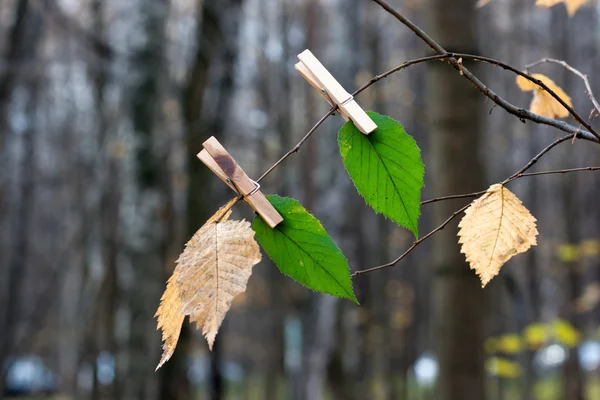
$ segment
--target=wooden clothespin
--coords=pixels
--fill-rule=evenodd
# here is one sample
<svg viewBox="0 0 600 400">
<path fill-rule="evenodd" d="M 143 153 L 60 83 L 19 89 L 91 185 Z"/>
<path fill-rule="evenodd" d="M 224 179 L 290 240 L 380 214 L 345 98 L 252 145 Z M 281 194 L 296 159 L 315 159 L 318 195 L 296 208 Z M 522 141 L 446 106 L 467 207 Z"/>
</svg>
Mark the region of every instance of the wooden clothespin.
<svg viewBox="0 0 600 400">
<path fill-rule="evenodd" d="M 260 185 L 249 178 L 243 170 L 220 143 L 216 138 L 211 137 L 203 143 L 204 149 L 196 156 L 223 181 L 232 189 L 242 196 L 272 229 L 284 220 L 275 209 L 260 190 Z"/>
<path fill-rule="evenodd" d="M 347 121 L 351 120 L 360 131 L 367 135 L 374 131 L 378 127 L 373 121 L 356 102 L 351 94 L 348 93 L 311 52 L 307 49 L 298 55 L 299 62 L 295 65 L 295 69 L 333 106 L 337 105 L 341 116 Z"/>
</svg>

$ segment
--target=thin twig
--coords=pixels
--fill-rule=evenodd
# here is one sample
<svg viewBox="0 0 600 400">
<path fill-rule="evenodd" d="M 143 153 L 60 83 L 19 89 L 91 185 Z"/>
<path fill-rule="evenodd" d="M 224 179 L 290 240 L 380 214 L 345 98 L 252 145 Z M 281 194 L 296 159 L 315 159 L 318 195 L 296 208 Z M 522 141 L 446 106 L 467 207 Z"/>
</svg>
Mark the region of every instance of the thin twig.
<svg viewBox="0 0 600 400">
<path fill-rule="evenodd" d="M 481 191 L 472 193 L 456 195 L 452 195 L 433 198 L 428 200 L 421 201 L 421 205 L 425 205 L 437 202 L 456 199 L 469 198 L 477 197 L 485 193 L 486 191 L 485 190 Z M 569 138 L 571 137 L 569 134 Z"/>
<path fill-rule="evenodd" d="M 525 109 L 517 107 L 502 98 L 489 88 L 464 66 L 460 65 L 456 58 L 452 57 L 447 60 L 451 65 L 460 72 L 462 71 L 461 75 L 470 81 L 480 92 L 510 113 L 521 119 L 527 119 L 537 123 L 551 126 L 580 137 L 584 139 L 600 143 L 600 135 L 582 118 L 570 107 L 562 100 L 561 104 L 566 107 L 576 120 L 584 126 L 589 131 L 586 131 L 562 121 L 540 116 Z M 372 0 L 412 31 L 435 51 L 439 54 L 448 54 L 449 52 L 411 21 L 398 12 L 383 0 Z M 541 85 L 539 80 L 534 80 L 534 82 L 548 90 L 548 88 Z M 482 62 L 485 57 L 481 57 Z"/>
<path fill-rule="evenodd" d="M 397 72 L 407 68 L 411 66 L 425 62 L 432 61 L 447 59 L 453 57 L 452 53 L 445 53 L 436 55 L 419 58 L 412 60 L 407 61 L 381 74 L 374 77 L 368 82 L 354 92 L 353 95 L 354 97 L 375 83 Z"/>
<path fill-rule="evenodd" d="M 518 176 L 521 175 L 539 161 L 539 159 L 547 153 L 556 146 L 570 139 L 572 135 L 566 135 L 556 140 L 550 144 L 534 157 L 522 168 L 518 171 L 502 182 L 503 185 L 513 180 Z"/>
<path fill-rule="evenodd" d="M 593 118 L 594 111 L 595 109 L 596 115 L 600 115 L 600 105 L 596 99 L 594 95 L 592 90 L 591 85 L 587 76 L 578 70 L 568 64 L 564 61 L 550 58 L 543 58 L 525 66 L 527 71 L 532 68 L 543 63 L 552 63 L 560 65 L 569 71 L 576 75 L 582 79 L 585 85 L 588 96 L 592 103 L 594 107 L 594 109 L 590 115 L 590 118 Z"/>
<path fill-rule="evenodd" d="M 572 135 L 566 135 L 554 141 L 546 147 L 529 161 L 529 162 L 518 171 L 513 174 L 509 177 L 500 183 L 502 184 L 506 184 L 516 179 L 538 162 L 540 158 L 550 151 L 554 147 L 570 139 Z M 477 197 L 485 193 L 486 189 L 481 191 L 465 194 L 453 195 L 438 197 L 427 200 L 422 201 L 420 205 L 425 205 L 437 202 L 456 199 L 467 198 L 472 198 Z"/>
<path fill-rule="evenodd" d="M 259 183 L 276 168 L 291 155 L 298 152 L 302 146 L 316 131 L 319 126 L 331 115 L 337 110 L 337 106 L 331 108 L 308 132 L 296 145 L 283 156 L 264 173 L 260 176 L 256 182 Z"/>
<path fill-rule="evenodd" d="M 468 208 L 470 204 L 467 204 L 453 214 L 445 221 L 439 226 L 420 239 L 416 240 L 401 256 L 389 263 L 385 264 L 375 267 L 369 269 L 356 271 L 350 276 L 353 277 L 363 274 L 387 268 L 394 266 L 404 258 L 418 246 L 436 233 L 444 229 L 446 225 L 447 225 L 462 212 Z"/>
<path fill-rule="evenodd" d="M 562 174 L 576 172 L 591 171 L 595 171 L 600 170 L 600 167 L 596 166 L 597 167 L 584 167 L 567 169 L 557 170 L 546 171 L 527 173 L 522 173 L 516 176 L 515 179 L 519 179 L 519 178 L 536 176 L 556 174 Z"/>
</svg>

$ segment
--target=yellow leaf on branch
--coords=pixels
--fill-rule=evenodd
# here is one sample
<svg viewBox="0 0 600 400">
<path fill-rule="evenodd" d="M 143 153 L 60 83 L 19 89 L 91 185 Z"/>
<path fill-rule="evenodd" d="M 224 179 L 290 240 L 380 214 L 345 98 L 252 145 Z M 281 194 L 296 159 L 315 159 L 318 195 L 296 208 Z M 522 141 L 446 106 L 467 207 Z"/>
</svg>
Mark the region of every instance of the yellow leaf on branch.
<svg viewBox="0 0 600 400">
<path fill-rule="evenodd" d="M 465 215 L 459 224 L 459 243 L 462 244 L 461 252 L 465 254 L 471 269 L 474 269 L 479 276 L 483 287 L 498 273 L 503 264 L 515 255 L 525 252 L 533 245 L 535 245 L 538 232 L 536 226 L 536 220 L 516 196 L 501 184 L 493 184 L 484 195 L 474 201 L 465 211 Z"/>
<path fill-rule="evenodd" d="M 245 291 L 253 266 L 261 260 L 260 250 L 248 221 L 229 221 L 231 202 L 222 208 L 197 231 L 187 244 L 177 261 L 177 265 L 168 283 L 157 312 L 158 326 L 162 331 L 163 347 L 163 354 L 157 369 L 169 360 L 175 350 L 185 316 L 190 316 L 190 322 L 195 322 L 206 338 L 211 350 L 218 330 L 235 296 Z"/>
<path fill-rule="evenodd" d="M 568 15 L 572 17 L 581 6 L 587 3 L 590 0 L 536 0 L 536 6 L 541 7 L 551 7 L 556 5 L 560 3 L 564 3 L 566 7 Z"/>
<path fill-rule="evenodd" d="M 564 118 L 569 115 L 569 111 L 562 105 L 551 95 L 541 87 L 521 76 L 518 76 L 516 80 L 517 84 L 522 91 L 533 91 L 533 98 L 530 107 L 530 111 L 539 115 L 550 118 Z M 542 74 L 533 74 L 532 77 L 541 81 L 567 104 L 572 107 L 571 98 L 551 79 Z"/>
</svg>

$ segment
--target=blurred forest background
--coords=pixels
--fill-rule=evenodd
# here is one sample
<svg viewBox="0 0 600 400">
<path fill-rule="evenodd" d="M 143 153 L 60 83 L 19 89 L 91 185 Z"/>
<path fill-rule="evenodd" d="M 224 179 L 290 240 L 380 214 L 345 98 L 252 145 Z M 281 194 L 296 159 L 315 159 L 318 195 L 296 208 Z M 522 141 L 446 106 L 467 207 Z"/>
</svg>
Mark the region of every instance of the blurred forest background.
<svg viewBox="0 0 600 400">
<path fill-rule="evenodd" d="M 251 177 L 257 177 L 301 138 L 329 107 L 293 68 L 297 54 L 308 47 L 349 91 L 403 61 L 432 54 L 425 44 L 370 0 L 1 0 L 0 5 L 0 386 L 5 396 L 44 393 L 66 399 L 463 399 L 600 399 L 600 207 L 600 180 L 594 172 L 522 179 L 510 186 L 538 220 L 538 246 L 510 261 L 484 291 L 459 252 L 454 223 L 394 267 L 355 278 L 354 286 L 361 305 L 312 292 L 282 275 L 266 256 L 255 268 L 246 293 L 237 298 L 218 335 L 214 352 L 209 354 L 205 340 L 187 322 L 174 358 L 155 373 L 162 347 L 154 316 L 164 287 L 183 244 L 233 193 L 195 157 L 205 139 L 216 135 Z M 484 189 L 514 172 L 562 133 L 552 128 L 519 121 L 481 96 L 445 62 L 435 62 L 410 68 L 381 81 L 356 98 L 363 108 L 393 116 L 417 139 L 427 168 L 423 199 Z M 520 68 L 543 57 L 561 58 L 587 75 L 600 95 L 600 10 L 592 0 L 569 19 L 564 6 L 537 8 L 532 0 L 495 0 L 478 9 L 475 0 L 395 0 L 390 3 L 452 51 L 489 56 Z M 413 242 L 410 233 L 366 208 L 343 168 L 335 135 L 344 120 L 333 115 L 307 144 L 263 182 L 262 191 L 295 197 L 321 221 L 348 257 L 352 270 L 369 268 L 396 258 Z M 545 157 L 536 170 L 600 165 L 600 154 L 593 143 L 570 140 Z M 507 100 L 526 108 L 531 96 L 518 90 L 514 76 L 498 68 L 464 62 L 485 82 Z M 534 69 L 551 77 L 574 99 L 574 108 L 585 116 L 592 109 L 582 81 L 559 66 L 543 65 Z M 420 224 L 422 236 L 469 199 L 424 206 Z M 237 206 L 234 212 L 251 219 L 250 207 Z"/>
</svg>

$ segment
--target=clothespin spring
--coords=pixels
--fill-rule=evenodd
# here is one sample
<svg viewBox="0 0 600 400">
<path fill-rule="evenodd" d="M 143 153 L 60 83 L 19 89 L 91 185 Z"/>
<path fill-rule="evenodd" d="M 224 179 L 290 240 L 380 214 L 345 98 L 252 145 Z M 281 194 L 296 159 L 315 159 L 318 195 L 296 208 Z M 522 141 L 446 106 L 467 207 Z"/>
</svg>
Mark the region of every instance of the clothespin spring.
<svg viewBox="0 0 600 400">
<path fill-rule="evenodd" d="M 239 188 L 230 178 L 226 178 L 226 181 L 230 183 L 235 189 L 235 190 L 239 196 L 240 196 L 244 199 L 250 197 L 259 191 L 261 187 L 259 183 L 251 179 L 249 179 L 255 186 L 255 187 L 250 193 L 246 194 L 241 193 L 240 189 Z"/>
</svg>

